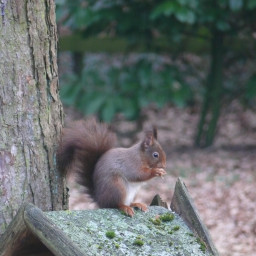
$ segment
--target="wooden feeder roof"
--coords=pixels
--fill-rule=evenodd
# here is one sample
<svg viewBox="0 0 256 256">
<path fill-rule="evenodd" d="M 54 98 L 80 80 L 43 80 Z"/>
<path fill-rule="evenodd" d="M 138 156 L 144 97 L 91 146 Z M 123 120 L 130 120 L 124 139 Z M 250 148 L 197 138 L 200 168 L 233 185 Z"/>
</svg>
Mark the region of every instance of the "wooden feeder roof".
<svg viewBox="0 0 256 256">
<path fill-rule="evenodd" d="M 21 207 L 18 213 L 0 240 L 0 256 L 40 255 L 41 256 L 51 255 L 66 256 L 99 255 L 182 255 L 199 255 L 197 256 L 219 255 L 213 244 L 206 228 L 201 221 L 192 201 L 184 184 L 180 179 L 178 179 L 172 201 L 171 206 L 172 211 L 165 208 L 166 204 L 162 202 L 158 196 L 155 197 L 152 204 L 161 206 L 151 206 L 147 212 L 136 211 L 133 219 L 122 214 L 119 210 L 113 209 L 106 209 L 75 211 L 63 211 L 43 212 L 38 208 L 31 204 L 26 204 Z"/>
</svg>

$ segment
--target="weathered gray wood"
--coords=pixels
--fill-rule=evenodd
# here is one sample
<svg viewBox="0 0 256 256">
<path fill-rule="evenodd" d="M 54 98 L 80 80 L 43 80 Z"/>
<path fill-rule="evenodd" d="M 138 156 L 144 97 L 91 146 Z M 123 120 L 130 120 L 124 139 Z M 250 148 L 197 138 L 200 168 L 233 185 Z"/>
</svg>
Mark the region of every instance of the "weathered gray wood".
<svg viewBox="0 0 256 256">
<path fill-rule="evenodd" d="M 153 199 L 150 205 L 151 206 L 161 206 L 167 209 L 168 209 L 168 206 L 166 201 L 165 203 L 157 193 Z"/>
<path fill-rule="evenodd" d="M 54 255 L 44 246 L 43 246 L 39 239 L 33 235 L 26 225 L 23 218 L 25 206 L 23 205 L 19 210 L 17 214 L 13 220 L 8 227 L 6 231 L 0 238 L 0 256 L 14 256 L 25 255 L 27 256 L 32 255 L 36 255 L 40 252 L 40 256 L 47 256 Z"/>
<path fill-rule="evenodd" d="M 174 194 L 171 203 L 171 209 L 181 216 L 187 224 L 204 242 L 211 253 L 216 256 L 219 255 L 217 250 L 214 245 L 206 227 L 201 220 L 198 211 L 197 211 L 192 199 L 189 194 L 187 189 L 184 183 L 181 179 L 182 178 L 178 178 L 177 182 L 176 182 Z"/>
<path fill-rule="evenodd" d="M 118 209 L 105 209 L 78 211 L 72 211 L 44 212 L 30 204 L 23 206 L 16 218 L 18 224 L 12 223 L 5 234 L 1 249 L 1 256 L 42 255 L 73 256 L 80 255 L 116 255 L 120 256 L 125 255 L 171 255 L 176 256 L 180 255 L 187 256 L 193 255 L 202 256 L 210 256 L 209 252 L 203 250 L 197 239 L 182 219 L 176 214 L 162 207 L 156 206 L 149 207 L 149 211 L 145 213 L 137 210 L 133 218 L 123 215 Z M 173 218 L 169 221 L 161 220 L 161 216 L 168 214 L 173 214 Z M 107 238 L 107 231 L 113 231 L 115 236 L 113 239 Z M 16 250 L 11 250 L 13 245 Z M 27 245 L 24 249 L 23 243 Z"/>
<path fill-rule="evenodd" d="M 9 226 L 5 233 L 0 239 L 0 256 L 40 255 L 45 256 L 55 255 L 60 256 L 76 255 L 80 256 L 85 255 L 169 255 L 177 256 L 179 255 L 188 256 L 195 255 L 200 256 L 219 255 L 213 244 L 206 228 L 200 219 L 187 190 L 181 179 L 178 179 L 172 201 L 171 208 L 176 212 L 172 212 L 165 208 L 158 206 L 150 206 L 147 212 L 136 210 L 133 218 L 126 216 L 116 209 L 106 209 L 75 211 L 63 211 L 43 212 L 32 204 L 27 204 L 20 209 L 17 215 Z M 108 231 L 114 231 L 114 238 L 110 239 L 106 235 Z M 169 220 L 165 221 L 163 217 L 166 213 L 173 215 Z M 163 204 L 160 197 L 156 196 L 154 201 L 158 204 Z"/>
<path fill-rule="evenodd" d="M 67 235 L 62 232 L 58 227 L 58 223 L 54 223 L 48 218 L 46 216 L 40 209 L 31 204 L 27 204 L 25 208 L 24 213 L 24 220 L 27 226 L 35 236 L 39 238 L 42 243 L 56 256 L 81 256 L 86 255 L 81 251 L 79 247 L 74 244 Z M 58 212 L 55 213 L 58 214 Z"/>
<path fill-rule="evenodd" d="M 177 214 L 171 212 L 167 209 L 157 206 L 151 206 L 147 212 L 136 210 L 133 218 L 123 215 L 118 209 L 101 209 L 95 210 L 73 211 L 45 212 L 46 216 L 60 228 L 70 239 L 73 243 L 80 247 L 83 252 L 88 256 L 99 255 L 105 256 L 116 255 L 120 256 L 125 255 L 166 255 L 179 256 L 177 255 L 188 256 L 194 255 L 201 256 L 209 256 L 210 253 L 204 250 L 196 237 L 181 218 Z M 174 214 L 174 219 L 166 222 L 161 221 L 161 216 L 167 213 Z M 105 235 L 109 231 L 113 231 L 115 236 L 112 240 Z M 141 246 L 134 244 L 137 239 L 143 241 Z"/>
<path fill-rule="evenodd" d="M 21 207 L 18 212 L 15 219 L 13 220 L 9 226 L 8 230 L 0 237 L 0 254 L 1 256 L 8 255 L 12 255 L 16 248 L 16 244 L 20 244 L 20 241 L 25 237 L 26 239 L 27 235 L 27 231 L 26 226 L 23 220 L 23 217 L 24 207 Z"/>
</svg>

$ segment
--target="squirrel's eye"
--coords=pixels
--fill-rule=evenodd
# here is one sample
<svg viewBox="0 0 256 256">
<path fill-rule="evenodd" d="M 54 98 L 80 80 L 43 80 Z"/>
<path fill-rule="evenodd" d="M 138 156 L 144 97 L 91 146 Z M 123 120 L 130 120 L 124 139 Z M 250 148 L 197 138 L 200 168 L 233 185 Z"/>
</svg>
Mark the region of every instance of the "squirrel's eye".
<svg viewBox="0 0 256 256">
<path fill-rule="evenodd" d="M 159 153 L 157 152 L 155 152 L 151 155 L 155 158 L 158 158 L 159 157 Z"/>
</svg>

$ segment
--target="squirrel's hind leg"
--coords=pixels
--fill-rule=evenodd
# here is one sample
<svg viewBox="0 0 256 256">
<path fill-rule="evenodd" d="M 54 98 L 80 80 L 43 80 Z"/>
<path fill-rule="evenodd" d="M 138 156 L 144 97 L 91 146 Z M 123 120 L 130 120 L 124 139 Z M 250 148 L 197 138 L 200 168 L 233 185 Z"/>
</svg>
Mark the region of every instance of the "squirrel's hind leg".
<svg viewBox="0 0 256 256">
<path fill-rule="evenodd" d="M 130 207 L 131 205 L 131 207 L 135 207 L 139 209 L 144 212 L 146 212 L 148 209 L 147 205 L 143 203 L 138 203 L 134 202 L 136 203 L 131 203 Z"/>
<path fill-rule="evenodd" d="M 134 211 L 132 207 L 125 205 L 119 205 L 119 207 L 117 207 L 127 215 L 131 217 L 133 217 L 134 213 Z"/>
<path fill-rule="evenodd" d="M 100 208 L 115 208 L 119 209 L 125 213 L 127 215 L 132 217 L 134 215 L 134 211 L 132 207 L 128 206 L 126 201 L 128 190 L 126 182 L 122 177 L 118 175 L 114 175 L 108 182 L 103 181 L 104 186 L 100 185 L 102 184 L 97 184 L 99 185 L 95 187 L 95 197 L 94 197 Z"/>
<path fill-rule="evenodd" d="M 146 204 L 142 203 L 131 203 L 131 205 L 129 206 L 125 205 L 121 205 L 120 204 L 119 209 L 122 211 L 127 215 L 131 217 L 134 215 L 134 211 L 132 207 L 135 207 L 139 209 L 144 212 L 147 211 L 148 208 Z"/>
</svg>

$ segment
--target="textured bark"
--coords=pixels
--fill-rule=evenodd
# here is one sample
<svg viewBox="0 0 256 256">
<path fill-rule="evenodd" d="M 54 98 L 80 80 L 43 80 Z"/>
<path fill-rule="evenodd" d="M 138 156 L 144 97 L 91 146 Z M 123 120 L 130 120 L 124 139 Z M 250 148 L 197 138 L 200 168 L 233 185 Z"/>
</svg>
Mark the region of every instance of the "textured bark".
<svg viewBox="0 0 256 256">
<path fill-rule="evenodd" d="M 63 120 L 62 107 L 58 93 L 58 75 L 56 54 L 57 46 L 57 41 L 55 15 L 55 6 L 53 0 L 35 1 L 3 0 L 1 4 L 2 23 L 0 17 L 0 235 L 4 231 L 11 220 L 15 215 L 22 202 L 31 202 L 43 210 L 56 210 L 65 208 L 67 203 L 66 192 L 63 179 L 57 171 L 56 166 L 55 151 L 62 127 Z"/>
<path fill-rule="evenodd" d="M 199 122 L 198 127 L 197 134 L 195 140 L 195 145 L 201 147 L 207 147 L 212 145 L 213 143 L 217 128 L 217 123 L 220 115 L 222 98 L 223 86 L 223 79 L 222 75 L 223 71 L 223 60 L 224 56 L 223 52 L 224 42 L 224 35 L 221 31 L 213 30 L 211 35 L 213 35 L 211 43 L 211 65 L 209 73 L 208 78 L 206 89 L 206 95 L 205 95 Z"/>
</svg>

